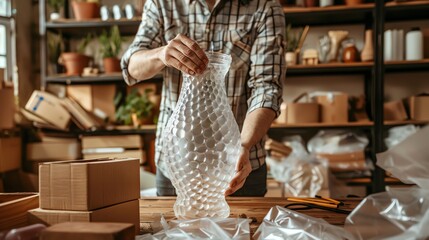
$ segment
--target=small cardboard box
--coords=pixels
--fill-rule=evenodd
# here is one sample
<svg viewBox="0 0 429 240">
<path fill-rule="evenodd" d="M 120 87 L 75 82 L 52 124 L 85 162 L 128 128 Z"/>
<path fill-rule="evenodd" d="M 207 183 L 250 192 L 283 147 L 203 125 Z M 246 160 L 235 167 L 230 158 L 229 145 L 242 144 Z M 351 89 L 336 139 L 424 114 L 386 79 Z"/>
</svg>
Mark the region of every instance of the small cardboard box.
<svg viewBox="0 0 429 240">
<path fill-rule="evenodd" d="M 348 123 L 348 96 L 346 93 L 338 92 L 315 92 L 310 94 L 310 95 L 314 102 L 320 103 L 320 118 L 321 122 L 326 123 Z"/>
<path fill-rule="evenodd" d="M 419 95 L 410 97 L 409 101 L 410 111 L 410 118 L 414 120 L 429 121 L 429 94 L 423 94 Z"/>
<path fill-rule="evenodd" d="M 4 137 L 0 138 L 0 173 L 18 169 L 21 167 L 21 138 L 19 137 Z"/>
<path fill-rule="evenodd" d="M 140 160 L 141 165 L 145 163 L 146 161 L 146 155 L 144 151 L 142 150 L 126 150 L 119 148 L 120 151 L 113 151 L 117 149 L 118 148 L 113 148 L 111 152 L 108 150 L 112 148 L 101 148 L 97 149 L 91 149 L 83 150 L 83 158 L 86 159 L 107 158 L 107 157 L 114 158 L 136 158 Z"/>
<path fill-rule="evenodd" d="M 276 120 L 277 123 L 296 124 L 305 123 L 315 123 L 319 122 L 319 104 L 314 102 L 309 102 L 308 94 L 304 93 L 295 98 L 291 103 L 282 103 L 281 108 L 281 112 L 280 116 Z M 305 97 L 307 98 L 306 102 L 299 102 Z"/>
<path fill-rule="evenodd" d="M 14 92 L 13 88 L 2 88 L 0 91 L 0 129 L 10 129 L 14 128 L 15 124 L 14 123 L 15 108 L 14 99 Z M 1 86 L 1 81 L 0 84 Z"/>
<path fill-rule="evenodd" d="M 318 153 L 317 156 L 323 158 L 327 159 L 329 163 L 329 167 L 332 172 L 342 172 L 359 171 L 366 170 L 368 169 L 365 158 L 365 154 L 364 151 L 356 151 L 358 152 L 344 153 L 332 154 Z"/>
<path fill-rule="evenodd" d="M 139 199 L 130 201 L 106 207 L 90 211 L 77 211 L 55 210 L 48 210 L 39 208 L 28 211 L 29 215 L 29 223 L 40 223 L 48 225 L 52 225 L 65 222 L 108 222 L 129 223 L 134 224 L 135 232 L 137 235 L 139 232 L 140 222 L 139 215 Z"/>
<path fill-rule="evenodd" d="M 63 106 L 61 100 L 54 96 L 48 93 L 40 91 L 34 91 L 32 95 L 28 101 L 25 107 L 26 110 L 38 116 L 46 121 L 51 124 L 59 128 L 63 129 L 67 129 L 71 120 L 70 114 Z"/>
<path fill-rule="evenodd" d="M 139 135 L 111 135 L 107 136 L 82 136 L 82 149 L 105 148 L 119 148 L 117 147 L 128 149 L 138 149 L 142 148 L 143 144 L 142 137 Z"/>
<path fill-rule="evenodd" d="M 86 222 L 66 222 L 54 225 L 42 231 L 40 236 L 40 240 L 59 240 L 57 239 L 66 240 L 86 239 L 89 240 L 135 240 L 135 228 L 133 224 L 121 223 L 98 223 L 94 222 L 90 223 Z"/>
<path fill-rule="evenodd" d="M 81 147 L 80 143 L 76 140 L 72 140 L 68 142 L 65 141 L 61 142 L 47 142 L 27 143 L 27 160 L 32 161 L 45 161 L 72 160 L 81 159 Z"/>
<path fill-rule="evenodd" d="M 115 109 L 114 100 L 116 92 L 116 85 L 112 84 L 107 85 L 71 85 L 67 86 L 67 96 L 71 97 L 76 101 L 86 110 L 93 113 L 97 114 L 97 110 L 103 112 L 109 119 L 112 123 L 115 119 Z"/>
<path fill-rule="evenodd" d="M 39 165 L 40 207 L 44 209 L 67 210 L 81 210 L 88 211 L 136 199 L 140 197 L 139 174 L 139 160 L 128 158 L 126 159 L 106 159 L 84 160 L 66 161 L 43 163 Z"/>
<path fill-rule="evenodd" d="M 407 118 L 407 114 L 404 106 L 402 101 L 400 100 L 396 101 L 393 101 L 384 103 L 384 120 L 389 121 L 399 121 L 406 120 Z"/>
<path fill-rule="evenodd" d="M 11 229 L 16 228 L 22 227 L 28 225 L 27 212 L 29 210 L 34 209 L 39 207 L 39 197 L 37 193 L 0 193 L 0 232 Z"/>
</svg>

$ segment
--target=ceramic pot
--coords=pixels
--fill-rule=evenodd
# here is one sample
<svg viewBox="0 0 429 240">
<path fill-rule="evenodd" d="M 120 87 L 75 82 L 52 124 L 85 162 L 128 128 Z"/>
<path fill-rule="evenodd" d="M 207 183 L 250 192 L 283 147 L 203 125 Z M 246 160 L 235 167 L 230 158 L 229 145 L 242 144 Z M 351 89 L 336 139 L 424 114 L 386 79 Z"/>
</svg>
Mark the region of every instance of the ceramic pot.
<svg viewBox="0 0 429 240">
<path fill-rule="evenodd" d="M 358 51 L 354 44 L 352 43 L 348 43 L 343 50 L 342 59 L 344 63 L 350 63 L 357 62 L 358 60 Z"/>
<path fill-rule="evenodd" d="M 296 65 L 297 60 L 297 56 L 295 52 L 286 52 L 285 57 L 285 61 L 287 65 L 287 66 L 291 66 Z"/>
<path fill-rule="evenodd" d="M 77 20 L 85 20 L 89 19 L 98 18 L 100 17 L 100 7 L 98 3 L 90 2 L 82 2 L 72 1 L 72 6 L 74 15 Z"/>
<path fill-rule="evenodd" d="M 304 6 L 308 8 L 311 7 L 318 7 L 319 5 L 319 1 L 317 0 L 304 0 Z"/>
<path fill-rule="evenodd" d="M 85 67 L 88 67 L 91 58 L 85 55 L 79 53 L 73 52 L 64 52 L 66 53 L 62 53 L 59 59 L 59 63 L 65 66 L 67 75 L 81 75 Z"/>
<path fill-rule="evenodd" d="M 365 41 L 364 46 L 361 52 L 361 61 L 365 62 L 374 60 L 373 59 L 373 44 L 372 31 L 373 30 L 369 29 L 365 31 Z"/>
<path fill-rule="evenodd" d="M 121 72 L 120 61 L 118 58 L 114 57 L 109 57 L 111 58 L 104 58 L 103 61 L 104 69 L 105 73 L 110 73 Z"/>
</svg>

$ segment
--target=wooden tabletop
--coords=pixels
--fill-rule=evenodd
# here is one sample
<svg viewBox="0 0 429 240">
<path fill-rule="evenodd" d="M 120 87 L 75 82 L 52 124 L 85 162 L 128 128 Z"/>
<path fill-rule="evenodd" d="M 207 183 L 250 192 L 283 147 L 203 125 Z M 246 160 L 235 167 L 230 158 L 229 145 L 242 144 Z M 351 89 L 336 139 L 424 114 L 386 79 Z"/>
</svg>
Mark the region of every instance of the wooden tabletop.
<svg viewBox="0 0 429 240">
<path fill-rule="evenodd" d="M 251 223 L 251 232 L 254 232 L 270 209 L 276 205 L 283 206 L 292 203 L 284 198 L 245 197 L 228 197 L 227 201 L 231 209 L 231 213 L 230 217 L 234 218 L 246 216 L 257 221 Z M 176 198 L 174 197 L 145 197 L 140 200 L 140 217 L 141 229 L 143 233 L 153 233 L 160 229 L 159 221 L 161 213 L 167 221 L 170 220 L 175 219 L 173 208 Z M 312 209 L 310 210 L 300 210 L 299 212 L 306 214 L 313 217 L 322 218 L 329 223 L 335 225 L 344 225 L 347 215 L 319 209 Z M 339 199 L 345 203 L 340 209 L 353 210 L 361 201 L 361 199 Z"/>
</svg>

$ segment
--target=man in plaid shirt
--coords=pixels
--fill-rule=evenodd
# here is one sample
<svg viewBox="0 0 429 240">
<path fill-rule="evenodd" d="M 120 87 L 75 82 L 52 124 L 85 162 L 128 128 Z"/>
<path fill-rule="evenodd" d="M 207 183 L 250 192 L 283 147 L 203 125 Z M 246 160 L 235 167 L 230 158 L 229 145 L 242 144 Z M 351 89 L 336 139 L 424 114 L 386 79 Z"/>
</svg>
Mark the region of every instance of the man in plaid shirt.
<svg viewBox="0 0 429 240">
<path fill-rule="evenodd" d="M 157 164 L 157 195 L 175 195 L 175 190 L 168 178 L 164 176 L 162 169 L 164 165 L 161 152 L 162 140 L 162 132 L 177 103 L 182 80 L 182 71 L 192 75 L 202 73 L 207 66 L 208 60 L 204 52 L 210 50 L 232 55 L 232 64 L 226 79 L 226 85 L 228 100 L 241 132 L 242 148 L 236 167 L 236 174 L 225 193 L 227 195 L 233 194 L 237 196 L 263 196 L 266 191 L 266 179 L 267 171 L 265 162 L 264 137 L 275 117 L 279 115 L 279 109 L 282 99 L 282 83 L 285 71 L 283 49 L 285 22 L 282 8 L 276 0 L 177 0 L 173 1 L 163 0 L 146 0 L 141 24 L 134 40 L 124 55 L 121 64 L 125 81 L 130 85 L 152 77 L 162 70 L 164 77 L 159 120 L 157 129 L 156 152 L 155 160 Z"/>
</svg>

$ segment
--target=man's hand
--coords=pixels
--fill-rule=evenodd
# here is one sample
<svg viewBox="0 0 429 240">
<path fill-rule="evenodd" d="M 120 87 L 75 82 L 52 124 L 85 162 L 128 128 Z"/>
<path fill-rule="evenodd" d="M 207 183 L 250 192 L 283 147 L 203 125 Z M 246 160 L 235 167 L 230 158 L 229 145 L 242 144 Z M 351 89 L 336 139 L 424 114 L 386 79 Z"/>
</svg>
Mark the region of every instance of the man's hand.
<svg viewBox="0 0 429 240">
<path fill-rule="evenodd" d="M 236 174 L 232 180 L 231 181 L 228 188 L 225 193 L 226 196 L 232 194 L 238 190 L 238 189 L 242 188 L 244 184 L 246 179 L 249 175 L 251 173 L 252 169 L 249 159 L 250 151 L 248 148 L 242 147 L 241 146 L 240 155 L 236 165 Z"/>
<path fill-rule="evenodd" d="M 163 48 L 160 55 L 161 60 L 166 66 L 173 67 L 183 72 L 185 72 L 191 75 L 200 74 L 206 69 L 208 63 L 208 59 L 203 50 L 199 46 L 196 42 L 184 35 L 179 34 L 165 46 Z"/>
</svg>

